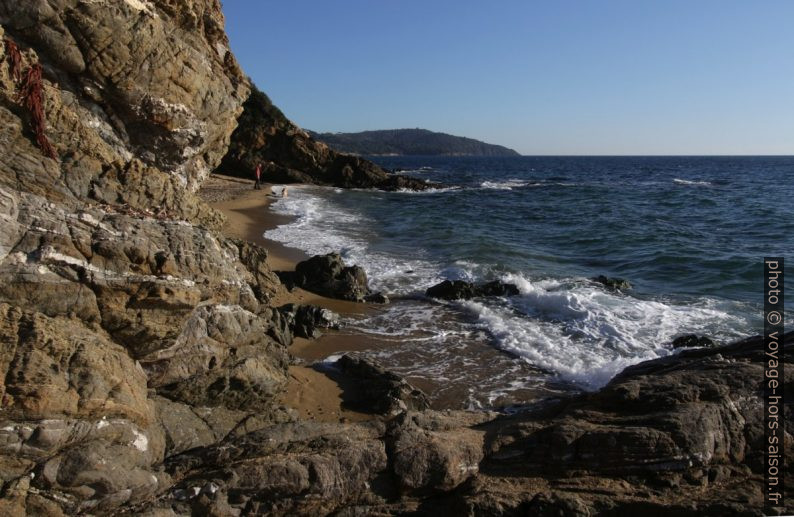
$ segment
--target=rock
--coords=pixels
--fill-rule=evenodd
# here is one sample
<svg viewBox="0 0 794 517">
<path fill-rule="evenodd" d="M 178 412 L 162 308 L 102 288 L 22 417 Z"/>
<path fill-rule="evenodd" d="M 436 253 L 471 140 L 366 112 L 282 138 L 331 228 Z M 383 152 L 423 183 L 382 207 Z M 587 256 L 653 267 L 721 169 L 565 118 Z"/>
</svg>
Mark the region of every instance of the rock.
<svg viewBox="0 0 794 517">
<path fill-rule="evenodd" d="M 616 277 L 607 277 L 603 275 L 600 275 L 591 279 L 594 282 L 601 284 L 607 288 L 614 291 L 631 289 L 632 287 L 629 281 Z"/>
<path fill-rule="evenodd" d="M 397 375 L 386 370 L 372 361 L 343 354 L 332 366 L 343 378 L 342 384 L 348 387 L 343 396 L 343 405 L 355 411 L 388 415 L 393 415 L 405 410 L 420 410 L 429 408 L 429 399 L 422 391 L 414 387 Z"/>
<path fill-rule="evenodd" d="M 497 281 L 479 284 L 458 280 L 451 281 L 446 280 L 427 289 L 425 294 L 429 297 L 448 300 L 468 299 L 476 297 L 493 296 L 514 296 L 520 294 L 516 285 Z"/>
<path fill-rule="evenodd" d="M 305 131 L 296 126 L 276 107 L 265 94 L 254 87 L 244 105 L 244 109 L 238 120 L 238 125 L 231 138 L 231 144 L 218 169 L 221 174 L 251 178 L 258 163 L 265 163 L 264 180 L 276 183 L 304 183 L 351 188 L 376 188 L 386 190 L 423 190 L 441 185 L 401 175 L 390 174 L 374 163 L 357 156 L 339 153 L 313 138 Z"/>
<path fill-rule="evenodd" d="M 403 413 L 392 422 L 389 432 L 390 440 L 390 453 L 393 463 L 393 469 L 402 489 L 417 490 L 451 490 L 479 472 L 479 466 L 484 457 L 484 443 L 485 431 L 471 428 L 476 425 L 493 419 L 495 415 L 487 412 L 441 412 L 426 411 L 421 413 L 411 412 Z"/>
<path fill-rule="evenodd" d="M 167 460 L 167 471 L 178 481 L 167 505 L 180 504 L 179 499 L 191 499 L 197 506 L 194 511 L 202 515 L 218 505 L 230 505 L 251 514 L 300 515 L 325 515 L 358 500 L 374 500 L 369 490 L 387 470 L 388 462 L 384 443 L 380 438 L 385 431 L 380 424 L 355 425 L 297 422 L 274 425 L 213 446 L 191 450 Z M 216 487 L 211 496 L 201 501 L 201 491 L 209 492 L 210 484 Z"/>
<path fill-rule="evenodd" d="M 328 297 L 359 302 L 364 301 L 365 297 L 370 294 L 367 277 L 363 269 L 357 266 L 346 266 L 340 255 L 336 252 L 325 255 L 317 255 L 296 265 L 293 277 L 295 285 L 312 292 Z"/>
<path fill-rule="evenodd" d="M 693 334 L 685 335 L 675 338 L 672 343 L 673 348 L 682 348 L 705 347 L 713 347 L 717 345 L 713 340 L 705 336 L 700 336 Z"/>
<path fill-rule="evenodd" d="M 368 295 L 363 299 L 368 303 L 385 304 L 389 304 L 389 298 L 385 295 L 379 292 Z"/>
<path fill-rule="evenodd" d="M 275 326 L 274 331 L 278 335 L 284 336 L 280 339 L 290 339 L 287 344 L 291 343 L 291 334 L 302 338 L 313 339 L 320 336 L 319 328 L 339 328 L 339 316 L 327 309 L 310 305 L 287 304 L 276 309 L 278 315 L 274 315 Z"/>
<path fill-rule="evenodd" d="M 764 432 L 762 394 L 757 390 L 764 371 L 763 339 L 759 336 L 723 347 L 684 350 L 676 355 L 642 363 L 627 368 L 600 391 L 523 414 L 494 420 L 486 426 L 491 439 L 486 445 L 486 460 L 479 467 L 492 475 L 505 475 L 523 479 L 526 487 L 538 482 L 555 484 L 560 479 L 567 486 L 576 486 L 581 505 L 591 513 L 606 512 L 616 513 L 632 507 L 632 498 L 653 486 L 654 494 L 647 504 L 656 511 L 673 506 L 682 494 L 690 494 L 697 513 L 727 514 L 760 507 L 763 495 L 760 479 L 763 470 Z M 794 346 L 794 332 L 784 337 L 785 350 Z M 785 384 L 794 382 L 794 375 L 786 374 Z M 600 489 L 611 494 L 606 498 L 598 495 Z M 786 414 L 787 425 L 791 424 L 792 414 Z M 565 496 L 565 488 L 552 492 Z M 481 485 L 477 490 L 489 491 Z"/>
</svg>

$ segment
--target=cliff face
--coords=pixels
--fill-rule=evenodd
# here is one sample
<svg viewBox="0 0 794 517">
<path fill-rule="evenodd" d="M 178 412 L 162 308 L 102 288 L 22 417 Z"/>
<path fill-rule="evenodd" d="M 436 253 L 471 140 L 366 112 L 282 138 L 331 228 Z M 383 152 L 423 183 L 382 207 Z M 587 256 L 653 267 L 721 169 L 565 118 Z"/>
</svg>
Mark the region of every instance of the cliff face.
<svg viewBox="0 0 794 517">
<path fill-rule="evenodd" d="M 263 92 L 253 88 L 244 105 L 244 110 L 238 121 L 238 126 L 231 138 L 231 144 L 218 169 L 223 174 L 253 179 L 256 163 L 263 163 L 264 179 L 271 182 L 304 183 L 342 187 L 375 188 L 387 190 L 405 189 L 420 190 L 435 186 L 424 181 L 404 176 L 390 174 L 375 164 L 359 157 L 336 152 L 325 144 L 316 140 L 285 117 Z"/>
<path fill-rule="evenodd" d="M 0 437 L 0 515 L 110 512 L 113 507 L 149 500 L 172 484 L 162 465 L 166 456 L 197 444 L 213 442 L 243 420 L 253 426 L 277 414 L 266 410 L 286 378 L 287 351 L 264 335 L 271 321 L 266 302 L 279 283 L 264 264 L 265 250 L 212 233 L 222 218 L 198 199 L 193 192 L 222 158 L 249 89 L 229 49 L 217 0 L 39 0 L 33 1 L 1 0 L 0 5 L 0 207 L 0 364 L 2 407 Z"/>
</svg>

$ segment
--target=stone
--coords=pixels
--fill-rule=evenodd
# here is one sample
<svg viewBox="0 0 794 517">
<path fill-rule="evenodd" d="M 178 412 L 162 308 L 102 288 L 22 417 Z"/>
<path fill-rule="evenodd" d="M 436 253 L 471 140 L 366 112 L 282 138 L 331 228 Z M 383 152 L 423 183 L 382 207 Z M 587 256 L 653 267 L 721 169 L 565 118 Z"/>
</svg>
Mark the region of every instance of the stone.
<svg viewBox="0 0 794 517">
<path fill-rule="evenodd" d="M 624 279 L 616 277 L 609 277 L 602 275 L 597 276 L 591 279 L 591 280 L 604 286 L 608 289 L 614 291 L 627 290 L 633 288 L 630 282 Z"/>
<path fill-rule="evenodd" d="M 405 410 L 422 410 L 430 407 L 429 399 L 422 391 L 412 386 L 402 378 L 370 360 L 345 354 L 332 364 L 333 370 L 342 376 L 344 380 L 342 384 L 348 388 L 343 396 L 343 405 L 353 410 L 368 413 L 376 413 L 386 415 L 394 415 Z"/>
<path fill-rule="evenodd" d="M 428 297 L 447 300 L 470 299 L 475 297 L 496 296 L 506 297 L 520 294 L 516 285 L 497 281 L 492 281 L 487 283 L 477 284 L 460 280 L 446 280 L 427 289 L 425 293 Z"/>
<path fill-rule="evenodd" d="M 295 285 L 312 292 L 328 297 L 359 302 L 364 301 L 365 297 L 370 294 L 367 277 L 363 269 L 358 266 L 346 266 L 341 256 L 337 253 L 330 253 L 326 255 L 317 255 L 296 265 L 293 280 Z"/>
<path fill-rule="evenodd" d="M 700 336 L 693 334 L 689 334 L 675 338 L 672 343 L 672 348 L 681 348 L 704 347 L 712 347 L 717 345 L 713 340 L 705 336 Z"/>
</svg>

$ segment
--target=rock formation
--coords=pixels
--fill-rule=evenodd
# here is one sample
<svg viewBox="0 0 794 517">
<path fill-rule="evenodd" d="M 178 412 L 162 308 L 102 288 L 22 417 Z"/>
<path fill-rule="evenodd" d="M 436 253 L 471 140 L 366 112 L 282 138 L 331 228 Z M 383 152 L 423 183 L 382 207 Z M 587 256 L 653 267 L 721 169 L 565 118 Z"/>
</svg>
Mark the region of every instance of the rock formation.
<svg viewBox="0 0 794 517">
<path fill-rule="evenodd" d="M 362 423 L 320 423 L 301 420 L 275 397 L 287 383 L 290 358 L 286 348 L 292 332 L 311 333 L 317 315 L 308 310 L 297 327 L 298 309 L 271 306 L 282 285 L 266 264 L 266 249 L 219 235 L 222 218 L 195 195 L 196 188 L 227 152 L 230 137 L 250 88 L 229 51 L 218 0 L 0 0 L 0 95 L 0 375 L 0 515 L 297 515 L 425 515 L 508 515 L 761 514 L 763 357 L 758 339 L 722 347 L 694 349 L 629 368 L 600 392 L 546 403 L 511 416 L 478 411 L 430 411 L 419 391 L 387 371 L 350 359 L 343 365 L 349 376 L 374 386 L 364 404 L 383 415 Z M 334 184 L 394 187 L 396 181 L 293 135 L 280 155 L 278 138 L 253 149 L 287 174 L 304 170 L 315 183 Z M 295 127 L 270 125 L 240 129 L 272 136 Z M 794 371 L 789 366 L 784 383 L 790 389 Z"/>
<path fill-rule="evenodd" d="M 419 179 L 388 173 L 374 163 L 353 155 L 339 153 L 313 138 L 286 118 L 264 93 L 254 87 L 244 105 L 244 110 L 238 121 L 239 125 L 232 135 L 231 144 L 218 169 L 223 174 L 252 178 L 257 164 L 262 162 L 265 181 L 284 183 L 304 183 L 342 187 L 375 188 L 386 190 L 397 190 L 401 189 L 420 190 L 439 186 Z"/>
</svg>

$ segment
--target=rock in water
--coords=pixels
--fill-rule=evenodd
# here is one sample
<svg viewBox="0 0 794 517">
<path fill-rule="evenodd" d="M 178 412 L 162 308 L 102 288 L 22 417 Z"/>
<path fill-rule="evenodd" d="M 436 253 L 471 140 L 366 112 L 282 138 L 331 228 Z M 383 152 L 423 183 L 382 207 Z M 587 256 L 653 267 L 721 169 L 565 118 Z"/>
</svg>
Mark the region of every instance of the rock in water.
<svg viewBox="0 0 794 517">
<path fill-rule="evenodd" d="M 451 281 L 446 280 L 427 289 L 425 294 L 429 297 L 448 300 L 469 299 L 476 297 L 491 296 L 514 296 L 520 294 L 516 285 L 498 281 L 494 281 L 482 284 L 476 284 L 469 282 L 458 280 Z"/>
<path fill-rule="evenodd" d="M 337 253 L 331 253 L 326 255 L 317 255 L 296 265 L 293 281 L 296 286 L 321 295 L 333 298 L 361 302 L 370 294 L 367 277 L 363 269 L 358 266 L 346 266 L 341 256 Z"/>
<path fill-rule="evenodd" d="M 632 287 L 631 283 L 624 279 L 616 277 L 609 277 L 602 275 L 600 275 L 591 279 L 593 281 L 603 285 L 609 289 L 614 291 L 631 289 Z"/>
<path fill-rule="evenodd" d="M 674 339 L 672 343 L 673 348 L 681 348 L 704 347 L 712 347 L 718 344 L 706 336 L 700 336 L 693 334 L 686 335 L 680 336 Z"/>
</svg>

